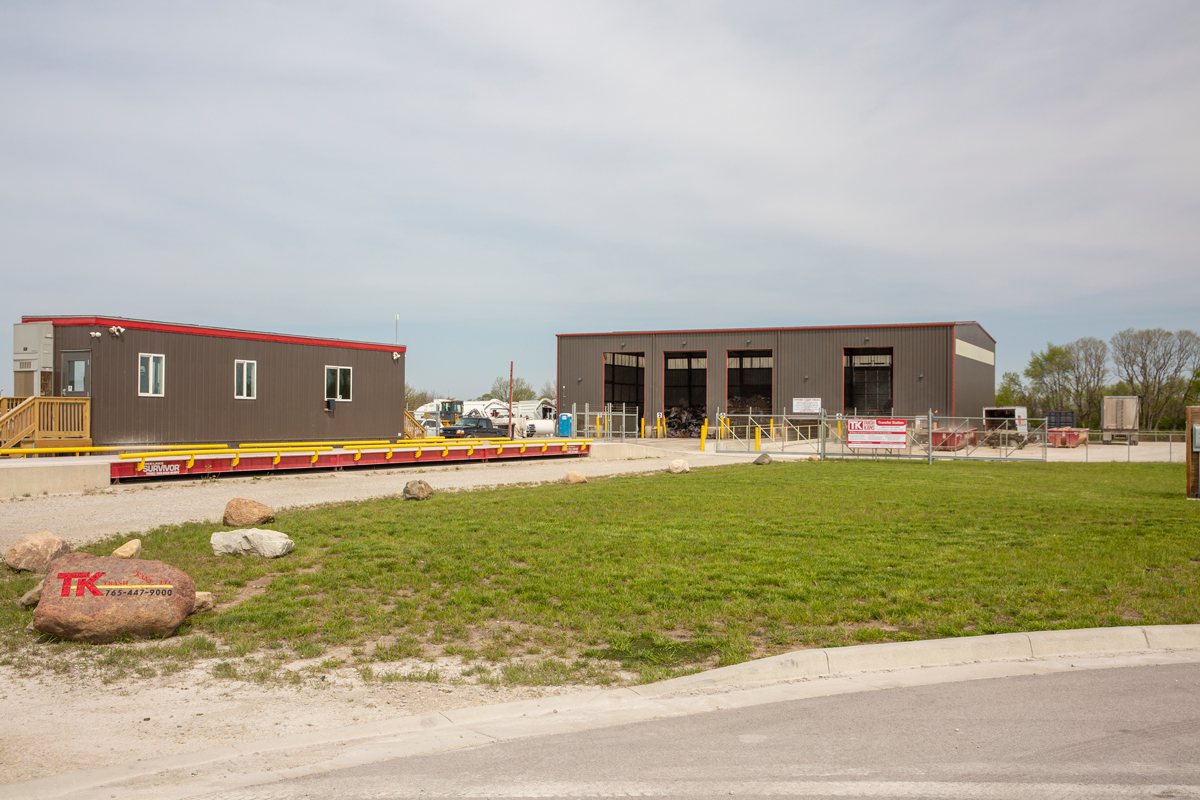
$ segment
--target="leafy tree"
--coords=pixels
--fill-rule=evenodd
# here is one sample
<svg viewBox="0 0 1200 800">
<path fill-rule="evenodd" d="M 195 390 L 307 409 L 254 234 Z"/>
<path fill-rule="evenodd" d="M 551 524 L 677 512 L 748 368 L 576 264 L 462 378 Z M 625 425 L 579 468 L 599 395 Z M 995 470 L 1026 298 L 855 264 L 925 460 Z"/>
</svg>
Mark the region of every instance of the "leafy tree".
<svg viewBox="0 0 1200 800">
<path fill-rule="evenodd" d="M 997 387 L 995 401 L 997 406 L 1029 406 L 1027 390 L 1021 381 L 1020 373 L 1012 372 L 1007 372 L 1002 375 L 1001 384 Z"/>
<path fill-rule="evenodd" d="M 495 379 L 490 390 L 477 399 L 481 400 L 497 399 L 505 401 L 509 400 L 509 380 L 501 376 Z M 517 377 L 513 379 L 512 398 L 514 402 L 538 399 L 531 385 L 523 378 Z"/>
<path fill-rule="evenodd" d="M 1068 407 L 1070 398 L 1069 383 L 1069 376 L 1073 369 L 1073 359 L 1069 348 L 1048 343 L 1046 351 L 1032 353 L 1029 365 L 1024 371 L 1025 377 L 1029 379 L 1029 396 L 1038 410 L 1040 416 L 1049 410 L 1063 410 Z"/>
</svg>

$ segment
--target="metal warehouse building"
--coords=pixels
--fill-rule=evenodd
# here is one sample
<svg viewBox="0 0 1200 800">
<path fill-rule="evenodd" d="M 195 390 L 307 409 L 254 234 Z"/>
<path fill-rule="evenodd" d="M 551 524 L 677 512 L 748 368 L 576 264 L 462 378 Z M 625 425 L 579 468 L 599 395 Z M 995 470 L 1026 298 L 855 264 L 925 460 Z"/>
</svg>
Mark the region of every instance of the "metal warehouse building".
<svg viewBox="0 0 1200 800">
<path fill-rule="evenodd" d="M 713 423 L 717 413 L 793 414 L 796 398 L 818 398 L 826 413 L 911 416 L 934 411 L 945 416 L 981 416 L 984 407 L 994 404 L 995 370 L 995 341 L 976 321 L 916 324 L 569 334 L 558 335 L 557 367 L 560 411 L 623 403 L 640 408 L 647 419 L 672 409 L 687 409 Z"/>
<path fill-rule="evenodd" d="M 97 445 L 269 442 L 394 437 L 404 430 L 405 347 L 398 346 L 106 317 L 60 316 L 25 316 L 14 328 L 14 384 L 16 396 L 90 397 L 91 439 Z"/>
</svg>

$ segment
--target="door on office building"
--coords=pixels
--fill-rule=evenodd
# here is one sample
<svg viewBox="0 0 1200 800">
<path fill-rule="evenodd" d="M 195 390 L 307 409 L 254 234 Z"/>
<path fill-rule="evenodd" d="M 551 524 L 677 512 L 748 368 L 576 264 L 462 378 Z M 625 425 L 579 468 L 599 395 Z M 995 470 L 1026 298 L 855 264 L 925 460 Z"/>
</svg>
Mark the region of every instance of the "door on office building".
<svg viewBox="0 0 1200 800">
<path fill-rule="evenodd" d="M 90 350 L 82 351 L 63 351 L 62 359 L 61 395 L 67 397 L 89 397 L 91 387 L 90 364 L 91 357 Z"/>
</svg>

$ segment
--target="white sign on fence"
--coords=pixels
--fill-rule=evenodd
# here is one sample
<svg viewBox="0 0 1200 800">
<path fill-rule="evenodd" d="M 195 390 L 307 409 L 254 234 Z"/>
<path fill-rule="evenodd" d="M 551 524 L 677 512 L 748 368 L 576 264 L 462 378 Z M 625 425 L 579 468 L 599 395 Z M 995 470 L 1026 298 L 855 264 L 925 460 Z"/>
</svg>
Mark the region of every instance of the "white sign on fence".
<svg viewBox="0 0 1200 800">
<path fill-rule="evenodd" d="M 847 447 L 851 449 L 903 449 L 907 447 L 906 421 L 902 419 L 849 419 L 847 423 Z"/>
<path fill-rule="evenodd" d="M 821 398 L 793 398 L 793 414 L 818 414 L 821 410 Z"/>
</svg>

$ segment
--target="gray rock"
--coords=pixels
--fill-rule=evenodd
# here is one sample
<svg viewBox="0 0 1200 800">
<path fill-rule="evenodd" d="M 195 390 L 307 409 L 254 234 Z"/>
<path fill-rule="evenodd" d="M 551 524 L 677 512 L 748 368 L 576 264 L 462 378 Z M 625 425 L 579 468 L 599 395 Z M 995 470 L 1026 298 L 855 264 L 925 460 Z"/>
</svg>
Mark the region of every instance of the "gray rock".
<svg viewBox="0 0 1200 800">
<path fill-rule="evenodd" d="M 277 558 L 290 553 L 296 545 L 285 533 L 251 528 L 216 532 L 211 535 L 210 540 L 214 555 L 255 555 L 267 558 Z"/>
<path fill-rule="evenodd" d="M 671 460 L 668 466 L 669 473 L 674 474 L 682 474 L 690 472 L 689 466 L 686 460 L 681 459 Z"/>
<path fill-rule="evenodd" d="M 11 568 L 18 571 L 26 571 L 46 573 L 49 563 L 71 552 L 72 548 L 66 541 L 47 531 L 41 531 L 23 537 L 11 546 L 5 555 L 5 562 Z"/>
<path fill-rule="evenodd" d="M 582 484 L 587 483 L 587 478 L 577 471 L 568 471 L 562 481 L 567 484 Z"/>
<path fill-rule="evenodd" d="M 406 483 L 402 493 L 405 500 L 423 500 L 427 499 L 433 495 L 433 489 L 425 480 L 414 480 Z"/>
<path fill-rule="evenodd" d="M 275 513 L 271 507 L 245 498 L 234 498 L 228 502 L 223 515 L 223 524 L 232 527 L 250 527 L 274 521 Z"/>
<path fill-rule="evenodd" d="M 18 600 L 18 604 L 21 608 L 26 609 L 34 608 L 38 603 L 40 599 L 44 583 L 44 579 L 27 592 Z"/>
<path fill-rule="evenodd" d="M 142 543 L 140 539 L 133 539 L 113 551 L 111 555 L 116 558 L 136 559 L 139 558 L 142 550 Z"/>
<path fill-rule="evenodd" d="M 766 453 L 762 453 L 759 457 L 755 459 L 753 463 L 757 465 L 767 465 L 772 463 L 773 459 Z"/>
</svg>

